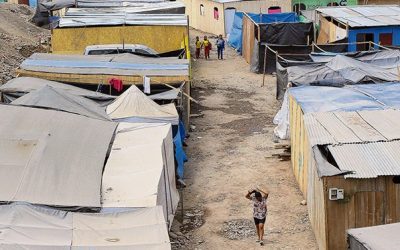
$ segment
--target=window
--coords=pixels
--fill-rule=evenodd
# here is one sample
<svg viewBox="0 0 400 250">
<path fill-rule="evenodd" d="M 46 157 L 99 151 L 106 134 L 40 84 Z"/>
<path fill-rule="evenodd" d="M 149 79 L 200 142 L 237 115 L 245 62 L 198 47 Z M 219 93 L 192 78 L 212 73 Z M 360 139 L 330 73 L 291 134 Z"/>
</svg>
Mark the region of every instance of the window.
<svg viewBox="0 0 400 250">
<path fill-rule="evenodd" d="M 272 6 L 268 8 L 268 14 L 279 13 L 281 13 L 281 7 L 277 6 Z"/>
<path fill-rule="evenodd" d="M 219 15 L 218 8 L 216 7 L 214 7 L 214 19 L 219 20 Z"/>
<path fill-rule="evenodd" d="M 392 33 L 382 33 L 380 34 L 379 35 L 379 41 L 380 45 L 384 45 L 382 46 L 388 45 L 392 45 Z"/>
<path fill-rule="evenodd" d="M 202 4 L 200 4 L 200 15 L 203 16 L 205 15 L 204 5 Z"/>
<path fill-rule="evenodd" d="M 372 33 L 358 33 L 356 37 L 357 47 L 357 51 L 365 51 L 370 49 L 370 44 L 367 42 L 374 42 L 374 34 Z"/>
</svg>

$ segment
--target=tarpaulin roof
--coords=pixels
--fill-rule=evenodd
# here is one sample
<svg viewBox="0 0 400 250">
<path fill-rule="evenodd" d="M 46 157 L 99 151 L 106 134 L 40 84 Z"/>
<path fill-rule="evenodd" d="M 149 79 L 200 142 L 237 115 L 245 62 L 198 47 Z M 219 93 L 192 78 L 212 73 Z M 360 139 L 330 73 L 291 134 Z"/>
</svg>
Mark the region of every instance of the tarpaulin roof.
<svg viewBox="0 0 400 250">
<path fill-rule="evenodd" d="M 400 83 L 383 83 L 381 84 L 364 84 L 348 86 L 342 88 L 338 88 L 319 86 L 302 86 L 289 89 L 289 93 L 301 107 L 304 113 L 317 112 L 342 111 L 373 110 L 391 108 L 400 109 Z"/>
<path fill-rule="evenodd" d="M 77 87 L 70 85 L 57 82 L 53 81 L 50 81 L 38 78 L 30 77 L 19 77 L 15 78 L 0 86 L 0 92 L 6 96 L 7 102 L 10 102 L 19 97 L 25 94 L 39 89 L 45 86 L 49 86 L 54 89 L 58 89 L 66 92 L 73 95 L 78 96 L 84 97 L 92 100 L 100 104 L 108 104 L 116 98 L 114 96 L 106 95 L 101 93 L 88 90 Z"/>
<path fill-rule="evenodd" d="M 63 206 L 100 207 L 100 188 L 104 163 L 109 146 L 116 127 L 116 123 L 94 119 L 83 116 L 58 111 L 7 105 L 0 105 L 0 163 L 0 201 L 26 201 L 31 203 Z"/>
<path fill-rule="evenodd" d="M 75 6 L 75 0 L 39 0 L 39 4 L 38 8 L 42 9 L 40 10 L 45 10 L 52 11 L 59 10 L 61 9 Z"/>
<path fill-rule="evenodd" d="M 68 27 L 77 27 L 100 26 L 114 26 L 131 25 L 154 26 L 187 26 L 188 24 L 187 17 L 183 14 L 135 14 L 123 13 L 117 16 L 113 16 L 113 18 L 109 18 L 108 14 L 101 15 L 85 16 L 66 16 L 62 17 L 59 21 L 59 27 L 63 28 Z"/>
<path fill-rule="evenodd" d="M 100 0 L 75 0 L 77 7 L 84 8 L 89 8 L 96 7 L 100 8 L 117 7 L 125 7 L 138 4 L 139 3 L 157 3 L 164 2 L 164 0 L 106 0 L 108 1 Z"/>
<path fill-rule="evenodd" d="M 102 8 L 71 8 L 67 10 L 65 16 L 72 17 L 77 17 L 81 16 L 83 17 L 106 16 L 104 15 L 113 16 L 123 16 L 127 14 L 148 12 L 164 10 L 180 8 L 183 8 L 183 15 L 185 6 L 182 2 L 177 2 L 165 1 L 167 2 L 151 3 L 153 2 L 147 3 L 133 3 L 128 6 L 130 7 L 124 7 Z"/>
<path fill-rule="evenodd" d="M 81 115 L 97 119 L 110 120 L 108 116 L 105 111 L 105 108 L 100 106 L 95 102 L 80 96 L 73 95 L 61 89 L 56 89 L 50 86 L 45 86 L 37 90 L 31 92 L 11 102 L 11 104 L 16 105 L 47 108 L 64 111 Z"/>
<path fill-rule="evenodd" d="M 26 249 L 26 250 L 49 249 L 141 249 L 153 250 L 158 249 L 170 249 L 169 237 L 163 214 L 161 207 L 143 208 L 124 212 L 112 213 L 74 213 L 26 204 L 14 204 L 0 206 L 0 249 Z"/>
<path fill-rule="evenodd" d="M 176 109 L 174 104 L 160 105 L 153 101 L 140 90 L 135 86 L 133 85 L 121 95 L 112 103 L 108 105 L 106 109 L 107 113 L 111 119 L 121 122 L 156 122 L 160 123 L 164 122 L 171 123 L 177 125 L 179 121 L 179 116 Z"/>
<path fill-rule="evenodd" d="M 342 86 L 352 84 L 358 84 L 364 82 L 390 82 L 398 80 L 398 71 L 397 66 L 399 62 L 393 64 L 393 61 L 381 62 L 379 66 L 372 63 L 365 62 L 341 55 L 337 55 L 328 62 L 328 63 L 320 65 L 308 65 L 294 66 L 283 69 L 282 67 L 278 67 L 280 71 L 279 74 L 285 74 L 285 69 L 288 75 L 287 77 L 288 81 L 296 86 L 303 85 L 339 86 Z"/>
<path fill-rule="evenodd" d="M 400 6 L 372 6 L 346 6 L 334 7 L 318 8 L 316 11 L 324 16 L 332 17 L 334 19 L 342 23 L 356 28 L 363 27 L 393 26 L 397 26 L 400 25 Z"/>
<path fill-rule="evenodd" d="M 188 61 L 183 59 L 169 58 L 145 58 L 130 54 L 104 55 L 99 56 L 71 55 L 61 55 L 42 53 L 35 53 L 20 64 L 21 69 L 29 71 L 53 73 L 78 74 L 97 75 L 95 74 L 141 76 L 187 76 L 189 73 L 189 68 Z"/>
<path fill-rule="evenodd" d="M 400 126 L 400 110 L 385 109 L 387 110 L 366 110 L 350 112 L 335 112 L 313 113 L 305 114 L 303 119 L 311 147 L 318 145 L 326 145 L 334 160 L 340 170 L 346 172 L 345 178 L 375 178 L 379 176 L 389 176 L 400 175 L 400 167 L 398 163 L 400 160 L 400 134 L 397 128 Z M 325 176 L 325 169 L 318 165 L 318 172 L 320 176 Z"/>
<path fill-rule="evenodd" d="M 330 52 L 326 53 L 310 53 L 310 57 L 313 62 L 322 63 L 326 63 L 330 61 L 339 54 L 345 55 L 363 62 L 370 63 L 375 65 L 390 66 L 390 63 L 398 63 L 400 60 L 400 50 L 376 50 L 372 51 L 349 52 L 345 53 L 334 53 Z"/>
<path fill-rule="evenodd" d="M 381 225 L 377 226 L 349 229 L 347 231 L 350 241 L 350 249 L 364 250 L 388 250 L 397 249 L 400 244 L 400 239 L 398 236 L 400 233 L 400 223 L 390 223 L 392 224 Z M 356 242 L 352 241 L 355 240 Z"/>
<path fill-rule="evenodd" d="M 153 100 L 173 100 L 177 99 L 179 94 L 181 90 L 179 89 L 171 89 L 157 94 L 149 95 L 148 97 Z"/>
<path fill-rule="evenodd" d="M 246 13 L 255 23 L 260 24 L 278 23 L 282 23 L 299 22 L 299 18 L 295 12 L 290 12 L 286 13 L 282 13 L 264 14 L 250 13 Z"/>
<path fill-rule="evenodd" d="M 171 224 L 175 213 L 179 199 L 179 195 L 176 188 L 175 179 L 174 150 L 173 151 L 172 130 L 170 124 L 157 124 L 119 123 L 113 144 L 110 155 L 104 170 L 102 185 L 102 206 L 114 208 L 137 207 L 150 207 L 158 205 L 163 206 L 165 217 Z"/>
</svg>

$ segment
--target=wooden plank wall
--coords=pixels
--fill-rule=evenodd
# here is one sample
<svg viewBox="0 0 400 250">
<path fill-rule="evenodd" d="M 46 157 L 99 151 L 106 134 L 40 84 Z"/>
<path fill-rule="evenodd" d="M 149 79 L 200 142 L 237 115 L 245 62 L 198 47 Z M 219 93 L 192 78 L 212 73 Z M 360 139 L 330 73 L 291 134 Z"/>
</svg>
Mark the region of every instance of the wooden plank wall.
<svg viewBox="0 0 400 250">
<path fill-rule="evenodd" d="M 305 197 L 307 196 L 308 178 L 308 164 L 310 163 L 309 158 L 309 151 L 308 140 L 306 137 L 306 133 L 304 125 L 303 117 L 303 113 L 301 107 L 296 103 L 295 99 L 291 96 L 289 96 L 289 105 L 290 127 L 291 149 L 291 159 L 293 171 L 296 179 L 299 185 L 299 187 Z"/>
<path fill-rule="evenodd" d="M 253 53 L 254 43 L 256 39 L 255 36 L 255 30 L 257 26 L 255 24 L 247 15 L 243 15 L 242 37 L 242 54 L 246 62 L 250 64 L 251 62 L 251 58 Z"/>
<path fill-rule="evenodd" d="M 400 215 L 399 211 L 400 207 L 400 185 L 393 183 L 391 176 L 366 179 L 345 179 L 341 176 L 335 176 L 326 178 L 325 187 L 325 197 L 328 197 L 329 188 L 343 188 L 345 193 L 345 200 L 331 201 L 328 198 L 326 202 L 327 224 L 327 237 L 328 245 L 327 249 L 347 249 L 346 230 L 350 228 L 379 225 L 381 224 L 399 222 L 400 220 Z"/>
<path fill-rule="evenodd" d="M 58 54 L 83 54 L 87 45 L 108 44 L 142 44 L 152 48 L 161 53 L 181 49 L 184 40 L 188 41 L 188 31 L 187 26 L 111 26 L 109 27 L 89 27 L 67 28 L 57 28 L 52 31 L 51 44 L 52 42 L 52 52 Z"/>
</svg>

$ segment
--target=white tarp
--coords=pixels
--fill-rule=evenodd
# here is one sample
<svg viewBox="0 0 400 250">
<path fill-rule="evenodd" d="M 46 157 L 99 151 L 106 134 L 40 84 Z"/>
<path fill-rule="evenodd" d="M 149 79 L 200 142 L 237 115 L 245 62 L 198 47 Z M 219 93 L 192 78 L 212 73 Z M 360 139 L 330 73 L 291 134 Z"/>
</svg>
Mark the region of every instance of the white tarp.
<svg viewBox="0 0 400 250">
<path fill-rule="evenodd" d="M 32 250 L 55 249 L 60 250 L 81 249 L 123 249 L 166 250 L 170 249 L 169 236 L 162 209 L 160 206 L 148 208 L 142 208 L 120 213 L 76 213 L 35 206 L 27 204 L 17 204 L 13 204 L 0 206 L 0 249 L 17 249 Z"/>
<path fill-rule="evenodd" d="M 18 106 L 0 105 L 0 201 L 24 201 L 36 204 L 57 205 L 61 206 L 100 207 L 100 191 L 103 167 L 107 152 L 116 127 L 116 123 L 86 117 L 65 112 Z"/>
<path fill-rule="evenodd" d="M 106 120 L 110 120 L 103 107 L 93 101 L 80 96 L 76 96 L 65 91 L 60 89 L 56 89 L 50 86 L 45 86 L 37 90 L 31 92 L 11 102 L 12 105 L 17 105 L 48 108 L 58 110 L 64 111 L 81 115 L 97 119 Z"/>
<path fill-rule="evenodd" d="M 171 225 L 179 200 L 179 195 L 176 188 L 175 177 L 174 152 L 173 147 L 172 130 L 170 124 L 154 124 L 120 123 L 118 126 L 117 131 L 110 155 L 104 170 L 102 186 L 102 206 L 106 208 L 149 207 L 159 205 L 163 206 L 165 216 Z"/>
<path fill-rule="evenodd" d="M 179 116 L 176 109 L 174 104 L 160 105 L 155 102 L 148 97 L 140 90 L 134 85 L 133 85 L 114 101 L 114 102 L 107 106 L 106 111 L 110 118 L 116 121 L 121 122 L 156 123 L 170 123 L 176 126 L 179 122 Z"/>
</svg>

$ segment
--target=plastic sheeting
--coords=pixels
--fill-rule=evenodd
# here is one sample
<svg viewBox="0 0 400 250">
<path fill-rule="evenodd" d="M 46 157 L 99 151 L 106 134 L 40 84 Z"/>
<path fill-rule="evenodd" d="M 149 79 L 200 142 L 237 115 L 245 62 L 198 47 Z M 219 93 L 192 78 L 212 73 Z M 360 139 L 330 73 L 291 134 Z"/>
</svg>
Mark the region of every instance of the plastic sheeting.
<svg viewBox="0 0 400 250">
<path fill-rule="evenodd" d="M 301 45 L 310 44 L 313 40 L 313 22 L 306 23 L 302 23 L 296 22 L 298 23 L 271 23 L 267 25 L 260 25 L 260 36 L 261 42 L 270 44 L 285 45 Z"/>
<path fill-rule="evenodd" d="M 89 118 L 82 116 L 58 111 L 7 105 L 0 105 L 0 160 L 0 201 L 24 201 L 36 204 L 42 204 L 72 207 L 100 207 L 100 190 L 103 168 L 109 146 L 116 127 L 116 123 Z"/>
<path fill-rule="evenodd" d="M 14 100 L 26 94 L 44 87 L 49 86 L 54 89 L 64 91 L 72 95 L 77 96 L 84 97 L 97 103 L 102 106 L 107 105 L 113 101 L 116 97 L 84 89 L 70 85 L 58 82 L 46 80 L 38 78 L 30 77 L 19 77 L 15 78 L 0 86 L 0 92 L 2 93 L 4 102 L 9 103 Z"/>
<path fill-rule="evenodd" d="M 174 125 L 178 125 L 179 120 L 179 116 L 176 109 L 174 104 L 160 105 L 153 101 L 134 85 L 133 85 L 114 101 L 114 102 L 107 106 L 106 110 L 111 119 L 120 122 L 137 122 L 164 123 L 162 122 L 170 123 Z"/>
<path fill-rule="evenodd" d="M 243 13 L 241 12 L 236 12 L 234 18 L 232 29 L 229 33 L 228 44 L 232 47 L 238 52 L 241 53 L 242 49 L 242 25 Z"/>
<path fill-rule="evenodd" d="M 102 185 L 102 206 L 108 208 L 147 207 L 152 207 L 158 205 L 163 207 L 164 215 L 171 226 L 173 218 L 176 211 L 179 199 L 179 195 L 176 188 L 172 130 L 170 124 L 143 124 L 119 123 L 110 154 L 104 170 Z"/>
<path fill-rule="evenodd" d="M 0 249 L 23 249 L 27 250 L 50 249 L 64 250 L 77 249 L 136 249 L 155 250 L 161 249 L 166 250 L 170 249 L 169 237 L 163 214 L 161 207 L 143 208 L 124 212 L 106 213 L 74 213 L 22 203 L 13 204 L 0 206 Z"/>
<path fill-rule="evenodd" d="M 106 120 L 111 120 L 106 113 L 104 107 L 100 107 L 97 103 L 80 96 L 76 96 L 71 94 L 66 91 L 60 89 L 56 89 L 50 86 L 45 86 L 37 90 L 31 92 L 11 102 L 11 104 L 16 105 L 26 106 L 47 108 L 64 111 L 85 116 L 97 119 Z"/>
</svg>

